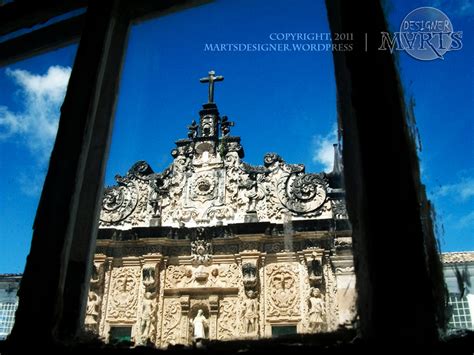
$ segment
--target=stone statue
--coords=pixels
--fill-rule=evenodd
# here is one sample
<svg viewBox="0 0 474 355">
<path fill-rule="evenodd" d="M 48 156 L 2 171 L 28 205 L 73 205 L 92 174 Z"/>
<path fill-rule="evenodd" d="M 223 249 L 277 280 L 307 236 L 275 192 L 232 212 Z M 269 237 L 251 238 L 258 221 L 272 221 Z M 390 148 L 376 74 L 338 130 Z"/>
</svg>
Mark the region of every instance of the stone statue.
<svg viewBox="0 0 474 355">
<path fill-rule="evenodd" d="M 196 316 L 192 321 L 191 319 L 191 324 L 193 327 L 193 337 L 195 340 L 204 339 L 206 338 L 205 331 L 205 330 L 208 326 L 208 323 L 206 318 L 203 313 L 203 309 L 199 309 Z"/>
<path fill-rule="evenodd" d="M 309 328 L 311 332 L 317 332 L 321 331 L 324 323 L 323 317 L 325 313 L 325 307 L 324 302 L 321 297 L 321 293 L 319 288 L 313 287 L 310 291 L 310 296 L 308 300 L 309 302 Z"/>
<path fill-rule="evenodd" d="M 192 120 L 192 122 L 190 126 L 188 126 L 188 138 L 192 139 L 196 138 L 198 129 L 198 126 L 195 120 Z"/>
<path fill-rule="evenodd" d="M 88 295 L 88 300 L 86 312 L 85 325 L 88 326 L 93 326 L 97 324 L 97 319 L 99 314 L 98 309 L 100 305 L 101 299 L 99 295 L 93 291 L 90 291 Z"/>
<path fill-rule="evenodd" d="M 149 339 L 150 335 L 151 322 L 153 317 L 154 304 L 153 303 L 154 301 L 152 293 L 146 292 L 143 299 L 142 304 L 142 310 L 140 330 L 141 330 L 141 339 L 142 343 L 146 343 L 147 339 Z"/>
<path fill-rule="evenodd" d="M 256 207 L 257 201 L 259 197 L 258 195 L 257 186 L 256 175 L 254 174 L 249 174 L 247 178 L 244 180 L 240 182 L 239 187 L 243 188 L 244 190 L 244 197 L 246 198 L 247 202 L 247 213 L 251 213 L 256 211 Z"/>
<path fill-rule="evenodd" d="M 257 333 L 258 310 L 258 306 L 257 299 L 247 299 L 243 301 L 241 314 L 244 324 L 244 331 L 248 334 Z"/>
</svg>

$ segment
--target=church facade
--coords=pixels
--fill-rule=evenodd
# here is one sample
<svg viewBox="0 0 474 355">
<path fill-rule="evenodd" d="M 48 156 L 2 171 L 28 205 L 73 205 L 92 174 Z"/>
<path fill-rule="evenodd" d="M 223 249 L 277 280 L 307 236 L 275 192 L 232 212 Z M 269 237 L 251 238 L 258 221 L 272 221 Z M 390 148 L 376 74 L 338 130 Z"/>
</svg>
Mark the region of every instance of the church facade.
<svg viewBox="0 0 474 355">
<path fill-rule="evenodd" d="M 116 176 L 117 185 L 105 188 L 85 323 L 86 328 L 95 332 L 105 340 L 130 339 L 138 344 L 150 344 L 164 348 L 171 344 L 190 344 L 200 338 L 220 340 L 267 337 L 283 334 L 331 331 L 350 323 L 354 316 L 355 294 L 351 232 L 345 209 L 342 170 L 337 147 L 332 173 L 308 173 L 303 164 L 289 164 L 277 153 L 265 154 L 262 165 L 254 166 L 244 162 L 244 152 L 240 137 L 232 136 L 230 131 L 233 124 L 225 115 L 221 117 L 213 98 L 213 83 L 223 79 L 210 72 L 209 77 L 201 80 L 209 83 L 209 101 L 199 113 L 199 123 L 193 122 L 188 128 L 187 138 L 176 141 L 176 148 L 172 150 L 173 163 L 162 172 L 156 172 L 144 161 L 136 162 L 124 176 Z"/>
</svg>

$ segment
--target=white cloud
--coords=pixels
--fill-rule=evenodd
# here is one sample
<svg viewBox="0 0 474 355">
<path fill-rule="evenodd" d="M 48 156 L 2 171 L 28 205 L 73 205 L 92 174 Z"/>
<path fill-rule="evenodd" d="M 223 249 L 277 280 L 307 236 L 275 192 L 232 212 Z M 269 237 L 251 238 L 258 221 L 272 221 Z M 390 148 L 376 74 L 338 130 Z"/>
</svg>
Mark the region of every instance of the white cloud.
<svg viewBox="0 0 474 355">
<path fill-rule="evenodd" d="M 433 192 L 433 198 L 448 197 L 448 196 L 463 201 L 465 201 L 469 199 L 474 196 L 474 178 L 471 177 L 467 178 L 463 178 L 460 182 L 453 184 L 449 184 L 443 185 Z"/>
<path fill-rule="evenodd" d="M 30 73 L 29 71 L 18 69 L 12 70 L 7 68 L 6 73 L 19 87 L 18 93 L 22 100 L 22 105 L 21 109 L 15 112 L 4 106 L 0 106 L 0 141 L 15 137 L 20 138 L 20 142 L 26 146 L 34 156 L 38 163 L 43 164 L 48 160 L 57 131 L 60 109 L 66 90 L 71 71 L 71 67 L 51 66 L 45 74 L 41 75 Z"/>
<path fill-rule="evenodd" d="M 323 169 L 326 173 L 332 171 L 334 159 L 334 151 L 333 144 L 337 142 L 337 126 L 335 123 L 328 134 L 324 136 L 318 135 L 313 138 L 313 153 L 312 162 L 323 165 Z"/>
</svg>

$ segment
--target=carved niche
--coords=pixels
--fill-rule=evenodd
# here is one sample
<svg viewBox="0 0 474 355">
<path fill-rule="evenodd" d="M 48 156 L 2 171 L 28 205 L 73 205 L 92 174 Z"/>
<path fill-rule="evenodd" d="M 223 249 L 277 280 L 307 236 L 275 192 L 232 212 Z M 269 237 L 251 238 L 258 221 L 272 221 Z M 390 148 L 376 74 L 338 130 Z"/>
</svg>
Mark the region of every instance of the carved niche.
<svg viewBox="0 0 474 355">
<path fill-rule="evenodd" d="M 300 315 L 299 307 L 300 303 L 299 293 L 298 266 L 292 265 L 271 264 L 266 267 L 267 281 L 266 297 L 267 301 L 267 315 L 270 317 L 290 317 Z"/>
</svg>

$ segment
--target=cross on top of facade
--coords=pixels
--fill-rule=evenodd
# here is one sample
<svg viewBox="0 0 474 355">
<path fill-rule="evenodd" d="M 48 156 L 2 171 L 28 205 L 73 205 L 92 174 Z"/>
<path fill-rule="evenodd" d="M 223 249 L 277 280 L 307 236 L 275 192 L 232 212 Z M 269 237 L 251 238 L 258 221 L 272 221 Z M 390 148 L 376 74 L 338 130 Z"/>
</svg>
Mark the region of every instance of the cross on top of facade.
<svg viewBox="0 0 474 355">
<path fill-rule="evenodd" d="M 209 83 L 209 88 L 208 103 L 213 103 L 214 101 L 214 82 L 224 81 L 224 77 L 219 75 L 220 76 L 216 76 L 214 71 L 212 70 L 208 72 L 208 77 L 202 78 L 200 80 L 201 83 Z"/>
</svg>

